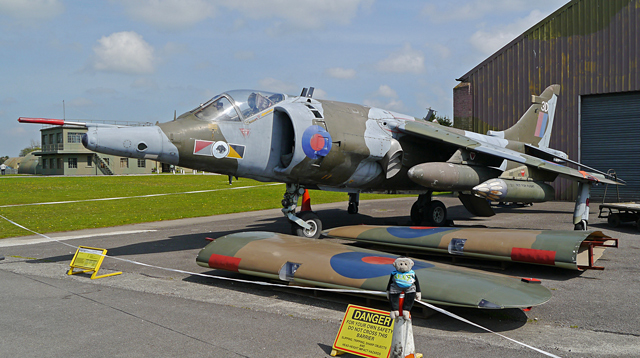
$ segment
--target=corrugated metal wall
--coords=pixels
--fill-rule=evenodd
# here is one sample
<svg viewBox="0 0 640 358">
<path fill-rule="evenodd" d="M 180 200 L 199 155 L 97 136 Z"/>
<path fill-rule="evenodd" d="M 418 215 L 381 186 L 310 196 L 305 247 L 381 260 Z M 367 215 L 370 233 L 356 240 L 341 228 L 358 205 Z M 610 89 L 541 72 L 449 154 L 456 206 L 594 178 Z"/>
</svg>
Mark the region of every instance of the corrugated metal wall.
<svg viewBox="0 0 640 358">
<path fill-rule="evenodd" d="M 546 18 L 463 76 L 458 80 L 471 83 L 473 96 L 473 128 L 465 128 L 481 133 L 491 130 L 502 130 L 513 125 L 530 105 L 531 94 L 539 94 L 549 85 L 559 83 L 561 88 L 550 146 L 566 153 L 573 159 L 579 159 L 579 96 L 586 95 L 640 90 L 640 74 L 638 70 L 638 59 L 640 55 L 640 0 L 574 0 Z M 576 185 L 564 179 L 558 179 L 555 183 L 557 200 L 574 200 L 577 191 Z"/>
<path fill-rule="evenodd" d="M 580 162 L 591 167 L 602 168 L 615 168 L 617 175 L 626 181 L 626 185 L 620 186 L 618 191 L 621 201 L 640 201 L 640 160 L 636 158 L 640 153 L 640 91 L 636 92 L 629 92 L 583 96 L 581 102 L 581 155 Z M 600 185 L 593 188 L 591 195 L 593 203 L 602 202 L 605 186 Z M 610 185 L 607 189 L 606 202 L 617 202 L 616 188 Z"/>
</svg>

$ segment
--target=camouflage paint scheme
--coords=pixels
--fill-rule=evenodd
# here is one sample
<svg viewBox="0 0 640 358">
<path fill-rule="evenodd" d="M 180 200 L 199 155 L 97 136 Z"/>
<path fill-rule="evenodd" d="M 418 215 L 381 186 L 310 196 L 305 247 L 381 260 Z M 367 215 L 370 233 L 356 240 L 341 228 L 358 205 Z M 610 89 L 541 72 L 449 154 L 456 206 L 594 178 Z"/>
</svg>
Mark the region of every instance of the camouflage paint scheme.
<svg viewBox="0 0 640 358">
<path fill-rule="evenodd" d="M 506 229 L 413 227 L 359 225 L 334 228 L 324 232 L 326 236 L 400 248 L 415 252 L 422 251 L 499 261 L 520 262 L 558 267 L 567 269 L 578 270 L 589 268 L 601 257 L 606 247 L 617 247 L 617 241 L 599 231 L 512 230 Z M 603 242 L 604 246 L 592 246 L 592 256 L 590 261 L 589 243 Z"/>
<path fill-rule="evenodd" d="M 282 210 L 290 220 L 307 229 L 314 223 L 320 226 L 319 218 L 301 220 L 295 214 L 298 198 L 304 189 L 317 189 L 350 192 L 349 213 L 357 212 L 359 192 L 414 193 L 421 195 L 410 211 L 415 224 L 426 223 L 437 226 L 446 225 L 446 208 L 440 201 L 431 201 L 431 192 L 435 190 L 453 190 L 461 192 L 460 197 L 466 208 L 476 215 L 489 216 L 494 214 L 486 200 L 497 196 L 493 187 L 483 188 L 483 183 L 499 176 L 508 184 L 499 194 L 502 201 L 514 201 L 511 192 L 519 199 L 544 200 L 551 196 L 545 190 L 554 190 L 543 181 L 553 181 L 558 175 L 587 184 L 596 182 L 615 183 L 601 175 L 580 171 L 554 163 L 559 158 L 566 161 L 566 154 L 547 148 L 552 130 L 559 85 L 551 85 L 539 96 L 532 96 L 532 105 L 514 126 L 502 132 L 490 132 L 486 135 L 443 126 L 391 111 L 354 104 L 312 98 L 312 90 L 305 89 L 300 96 L 250 90 L 234 90 L 219 95 L 171 121 L 153 126 L 129 127 L 46 119 L 20 118 L 20 122 L 86 126 L 88 130 L 81 140 L 86 148 L 97 152 L 126 157 L 151 159 L 188 168 L 264 181 L 284 182 L 288 185 Z M 575 221 L 588 217 L 588 206 L 576 206 Z M 586 204 L 588 189 L 580 202 Z M 312 236 L 319 235 L 320 228 L 316 227 Z"/>
<path fill-rule="evenodd" d="M 200 251 L 196 260 L 198 265 L 271 279 L 281 279 L 281 272 L 287 263 L 300 264 L 289 279 L 291 284 L 331 288 L 380 291 L 379 295 L 384 296 L 389 277 L 394 268 L 392 264 L 397 256 L 381 252 L 343 245 L 327 241 L 304 238 L 268 232 L 245 232 L 223 236 L 213 241 Z M 414 259 L 415 264 L 413 268 L 420 281 L 423 300 L 433 304 L 489 309 L 512 308 L 524 308 L 543 304 L 552 297 L 549 290 L 537 282 L 528 283 L 519 278 L 490 273 L 438 263 Z"/>
</svg>

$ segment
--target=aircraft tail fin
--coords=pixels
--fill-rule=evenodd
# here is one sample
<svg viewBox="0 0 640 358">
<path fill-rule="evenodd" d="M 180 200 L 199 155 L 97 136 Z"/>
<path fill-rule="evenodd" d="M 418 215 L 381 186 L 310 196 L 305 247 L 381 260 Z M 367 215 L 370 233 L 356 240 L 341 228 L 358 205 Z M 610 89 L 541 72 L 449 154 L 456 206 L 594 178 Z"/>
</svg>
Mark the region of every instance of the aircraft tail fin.
<svg viewBox="0 0 640 358">
<path fill-rule="evenodd" d="M 548 148 L 552 130 L 557 100 L 557 96 L 560 91 L 560 85 L 555 84 L 548 87 L 538 96 L 532 95 L 532 104 L 515 125 L 503 131 L 489 131 L 488 135 L 530 144 L 542 148 Z"/>
</svg>

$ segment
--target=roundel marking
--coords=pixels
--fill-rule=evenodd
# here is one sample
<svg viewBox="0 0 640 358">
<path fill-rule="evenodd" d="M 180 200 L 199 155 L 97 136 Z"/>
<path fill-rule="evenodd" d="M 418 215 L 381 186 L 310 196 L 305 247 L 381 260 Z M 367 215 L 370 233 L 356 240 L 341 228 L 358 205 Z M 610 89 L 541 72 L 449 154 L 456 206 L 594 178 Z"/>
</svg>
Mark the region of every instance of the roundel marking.
<svg viewBox="0 0 640 358">
<path fill-rule="evenodd" d="M 330 265 L 335 272 L 345 277 L 353 279 L 367 279 L 390 275 L 394 268 L 392 264 L 398 256 L 389 255 L 381 253 L 345 252 L 333 256 L 330 260 Z M 424 262 L 414 260 L 415 264 L 412 270 L 434 267 L 434 265 Z"/>
<path fill-rule="evenodd" d="M 318 125 L 313 125 L 307 128 L 306 128 L 302 135 L 302 147 L 306 156 L 312 159 L 315 159 L 326 156 L 330 152 L 332 145 L 332 140 L 330 134 L 322 127 Z"/>
<path fill-rule="evenodd" d="M 229 146 L 226 142 L 220 141 L 214 143 L 213 148 L 213 153 L 214 157 L 219 159 L 223 158 L 227 156 L 229 152 Z"/>
<path fill-rule="evenodd" d="M 316 133 L 311 137 L 310 144 L 311 148 L 315 151 L 319 151 L 323 149 L 325 145 L 325 139 L 321 135 Z"/>
<path fill-rule="evenodd" d="M 458 230 L 455 228 L 433 227 L 390 227 L 386 229 L 388 233 L 398 238 L 407 239 L 411 239 L 444 232 L 452 230 Z"/>
</svg>

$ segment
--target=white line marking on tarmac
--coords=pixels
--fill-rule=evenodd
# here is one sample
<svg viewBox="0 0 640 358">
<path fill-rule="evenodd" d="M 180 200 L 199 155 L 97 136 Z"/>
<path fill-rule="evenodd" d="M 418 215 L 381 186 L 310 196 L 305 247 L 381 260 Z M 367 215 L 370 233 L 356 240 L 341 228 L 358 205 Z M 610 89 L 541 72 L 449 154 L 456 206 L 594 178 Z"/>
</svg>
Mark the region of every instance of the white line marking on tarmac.
<svg viewBox="0 0 640 358">
<path fill-rule="evenodd" d="M 4 205 L 0 206 L 0 208 L 19 207 L 23 206 L 48 205 L 74 203 L 97 201 L 102 201 L 119 200 L 137 198 L 144 198 L 164 196 L 172 195 L 193 194 L 204 193 L 228 190 L 235 190 L 277 185 L 285 185 L 282 183 L 271 183 L 271 184 L 237 187 L 218 189 L 204 190 L 183 192 L 173 193 L 165 193 L 153 194 L 134 196 L 123 197 L 101 198 L 92 199 L 76 200 L 67 201 L 49 202 L 34 203 L 20 204 L 14 204 Z"/>
<path fill-rule="evenodd" d="M 38 244 L 47 242 L 51 242 L 51 240 L 43 237 L 33 238 L 20 237 L 11 238 L 5 239 L 0 240 L 0 247 L 8 247 L 26 245 Z M 66 236 L 56 237 L 55 240 L 60 241 L 70 240 L 84 238 L 107 236 L 123 235 L 140 233 L 153 232 L 158 230 L 130 230 L 128 231 L 120 231 L 110 232 L 91 234 L 82 235 Z"/>
</svg>

